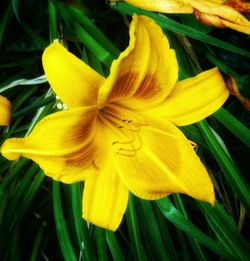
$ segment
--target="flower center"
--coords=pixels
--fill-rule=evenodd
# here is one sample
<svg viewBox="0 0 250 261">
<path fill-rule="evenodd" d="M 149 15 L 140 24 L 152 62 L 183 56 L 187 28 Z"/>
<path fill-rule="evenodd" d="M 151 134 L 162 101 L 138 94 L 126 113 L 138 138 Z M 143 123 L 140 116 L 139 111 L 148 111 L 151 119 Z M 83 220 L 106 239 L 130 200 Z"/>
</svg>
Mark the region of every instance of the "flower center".
<svg viewBox="0 0 250 261">
<path fill-rule="evenodd" d="M 140 133 L 142 125 L 138 123 L 136 123 L 131 120 L 122 119 L 120 125 L 116 126 L 118 128 L 126 135 L 127 139 L 128 140 L 117 140 L 112 143 L 112 145 L 116 147 L 116 154 L 126 156 L 135 156 L 138 151 L 142 148 L 142 141 L 140 135 Z"/>
<path fill-rule="evenodd" d="M 148 125 L 147 123 L 143 122 L 139 119 L 139 116 L 135 115 L 132 111 L 125 108 L 119 105 L 115 104 L 110 104 L 99 111 L 98 117 L 105 126 L 108 127 L 107 130 L 109 134 L 112 133 L 112 137 L 111 142 L 112 150 L 118 155 L 124 156 L 131 157 L 135 156 L 138 151 L 142 148 L 143 144 L 140 135 L 142 128 Z"/>
</svg>

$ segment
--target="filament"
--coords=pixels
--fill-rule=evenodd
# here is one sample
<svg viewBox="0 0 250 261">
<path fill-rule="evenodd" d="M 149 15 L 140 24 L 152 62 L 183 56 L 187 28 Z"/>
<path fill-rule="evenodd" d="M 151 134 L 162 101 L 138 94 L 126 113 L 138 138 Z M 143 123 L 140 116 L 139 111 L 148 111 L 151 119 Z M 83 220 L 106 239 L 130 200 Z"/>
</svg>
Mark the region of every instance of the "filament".
<svg viewBox="0 0 250 261">
<path fill-rule="evenodd" d="M 147 124 L 134 121 L 130 119 L 126 119 L 119 117 L 125 114 L 123 112 L 117 105 L 113 104 L 109 104 L 108 106 L 100 110 L 100 112 L 98 115 L 99 118 L 103 123 L 114 131 L 114 136 L 122 137 L 115 140 L 110 144 L 114 147 L 114 153 L 124 156 L 131 157 L 135 156 L 138 151 L 142 148 L 142 141 L 140 136 L 140 132 L 143 126 L 148 126 Z M 129 112 L 128 115 L 132 115 Z"/>
</svg>

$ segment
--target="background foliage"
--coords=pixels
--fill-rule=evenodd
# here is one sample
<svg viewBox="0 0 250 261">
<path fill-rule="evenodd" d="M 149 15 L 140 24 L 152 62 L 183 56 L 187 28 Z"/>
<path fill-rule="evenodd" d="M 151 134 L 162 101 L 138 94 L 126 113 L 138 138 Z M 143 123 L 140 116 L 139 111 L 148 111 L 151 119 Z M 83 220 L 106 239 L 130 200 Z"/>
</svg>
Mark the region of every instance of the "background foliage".
<svg viewBox="0 0 250 261">
<path fill-rule="evenodd" d="M 81 200 L 83 184 L 63 185 L 46 177 L 36 164 L 24 158 L 12 163 L 0 156 L 0 260 L 102 260 L 213 260 L 250 260 L 249 226 L 250 200 L 249 192 L 250 124 L 250 114 L 235 97 L 231 96 L 222 108 L 206 120 L 193 125 L 181 128 L 187 137 L 198 144 L 197 152 L 209 171 L 215 185 L 217 202 L 214 208 L 208 205 L 182 195 L 175 195 L 154 202 L 144 201 L 131 195 L 126 213 L 120 228 L 115 233 L 87 224 L 81 217 Z M 250 37 L 227 29 L 216 29 L 201 24 L 191 15 L 162 15 L 141 10 L 124 3 L 109 5 L 103 1 L 93 0 L 32 0 L 2 0 L 0 6 L 0 93 L 8 98 L 13 104 L 13 113 L 10 128 L 0 128 L 0 143 L 10 136 L 25 136 L 42 117 L 60 109 L 60 101 L 56 99 L 44 77 L 41 62 L 41 56 L 44 49 L 53 39 L 60 38 L 74 54 L 80 57 L 98 72 L 107 77 L 112 60 L 128 45 L 128 24 L 133 13 L 148 15 L 156 21 L 164 30 L 177 54 L 180 67 L 180 79 L 192 76 L 203 70 L 218 66 L 224 74 L 226 80 L 229 74 L 234 76 L 244 97 L 250 98 L 249 79 Z"/>
</svg>

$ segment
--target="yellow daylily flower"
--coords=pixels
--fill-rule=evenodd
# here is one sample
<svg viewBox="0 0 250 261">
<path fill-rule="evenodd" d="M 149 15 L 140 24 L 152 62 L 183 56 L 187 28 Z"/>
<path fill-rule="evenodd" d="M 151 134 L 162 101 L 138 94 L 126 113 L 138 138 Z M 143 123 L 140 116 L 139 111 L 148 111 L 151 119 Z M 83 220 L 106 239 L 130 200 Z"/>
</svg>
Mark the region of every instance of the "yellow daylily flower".
<svg viewBox="0 0 250 261">
<path fill-rule="evenodd" d="M 39 122 L 28 137 L 7 139 L 0 150 L 7 159 L 14 160 L 22 155 L 38 163 L 48 176 L 66 183 L 71 183 L 85 180 L 83 199 L 83 218 L 92 223 L 111 230 L 117 230 L 127 206 L 129 191 L 141 198 L 151 200 L 162 198 L 172 193 L 183 193 L 200 200 L 213 204 L 215 200 L 213 185 L 205 168 L 194 151 L 189 141 L 175 125 L 191 124 L 204 118 L 216 111 L 225 101 L 229 94 L 222 77 L 217 68 L 202 73 L 193 78 L 178 82 L 178 66 L 174 50 L 170 49 L 168 41 L 161 29 L 153 20 L 144 16 L 134 16 L 130 28 L 130 40 L 129 45 L 112 64 L 109 76 L 105 79 L 68 51 L 60 44 L 56 42 L 47 47 L 43 55 L 43 65 L 47 79 L 58 96 L 62 99 L 69 109 L 49 115 Z"/>
<path fill-rule="evenodd" d="M 4 97 L 0 95 L 0 125 L 9 125 L 10 121 L 10 117 L 11 105 L 9 101 Z"/>
<path fill-rule="evenodd" d="M 206 24 L 209 25 L 218 27 L 223 28 L 227 27 L 232 29 L 246 34 L 250 34 L 250 21 L 246 18 L 239 12 L 249 13 L 250 4 L 243 0 L 190 0 L 124 0 L 124 1 L 141 8 L 146 10 L 159 12 L 166 13 L 194 13 L 197 19 Z"/>
</svg>

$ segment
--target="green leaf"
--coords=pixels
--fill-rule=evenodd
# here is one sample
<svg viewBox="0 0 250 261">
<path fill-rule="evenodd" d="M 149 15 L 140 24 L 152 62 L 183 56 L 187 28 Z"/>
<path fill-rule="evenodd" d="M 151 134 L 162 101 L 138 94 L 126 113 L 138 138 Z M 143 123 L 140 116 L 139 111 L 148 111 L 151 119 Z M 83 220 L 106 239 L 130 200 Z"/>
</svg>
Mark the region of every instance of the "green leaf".
<svg viewBox="0 0 250 261">
<path fill-rule="evenodd" d="M 69 184 L 70 200 L 71 202 L 69 210 L 71 212 L 70 214 L 73 218 L 74 231 L 77 238 L 78 244 L 79 249 L 84 253 L 86 257 L 86 261 L 92 261 L 96 260 L 96 258 L 93 245 L 93 240 L 90 235 L 90 230 L 89 232 L 88 226 L 86 222 L 82 217 L 82 190 L 80 184 L 71 184 L 70 186 Z"/>
<path fill-rule="evenodd" d="M 250 57 L 250 52 L 223 41 L 211 36 L 199 31 L 187 26 L 177 22 L 163 15 L 159 15 L 152 12 L 147 11 L 137 8 L 126 3 L 118 3 L 110 6 L 112 7 L 112 8 L 121 12 L 132 16 L 135 13 L 141 15 L 145 15 L 155 20 L 162 28 L 170 30 L 170 31 L 178 33 L 203 42 L 232 52 L 237 54 L 247 56 L 245 57 Z"/>
<path fill-rule="evenodd" d="M 118 56 L 120 52 L 117 48 L 107 36 L 94 24 L 93 19 L 91 19 L 83 12 L 75 7 L 71 6 L 66 6 L 66 8 L 69 12 L 71 16 L 71 19 L 77 21 L 91 36 L 109 52 L 112 56 L 112 57 L 116 57 Z"/>
<path fill-rule="evenodd" d="M 205 120 L 198 122 L 197 124 L 213 155 L 216 160 L 225 174 L 226 179 L 242 202 L 242 203 L 250 214 L 250 189 L 248 185 L 241 175 L 238 169 L 230 156 L 223 146 L 221 145 L 219 140 L 214 134 Z"/>
<path fill-rule="evenodd" d="M 143 261 L 147 260 L 145 252 L 142 241 L 137 218 L 134 202 L 134 196 L 130 194 L 128 205 L 126 212 L 126 218 L 128 226 L 129 233 L 130 239 L 131 240 L 130 244 L 133 250 L 135 256 L 135 260 L 142 261 Z"/>
<path fill-rule="evenodd" d="M 231 252 L 231 254 L 236 256 L 238 260 L 250 260 L 250 255 L 249 251 L 250 247 L 250 243 L 245 240 L 231 218 L 217 201 L 214 208 L 209 205 L 201 202 L 198 203 L 210 225 L 217 237 L 220 242 L 227 251 Z"/>
<path fill-rule="evenodd" d="M 250 147 L 250 130 L 243 124 L 237 119 L 227 111 L 223 108 L 220 108 L 218 111 L 213 114 L 213 118 L 214 117 L 219 121 L 230 131 L 240 140 L 249 147 Z"/>
<path fill-rule="evenodd" d="M 53 0 L 49 0 L 48 3 L 49 20 L 50 32 L 50 42 L 54 41 L 53 40 L 58 38 L 58 34 L 57 21 L 57 13 L 54 2 Z"/>
<path fill-rule="evenodd" d="M 115 233 L 112 232 L 107 230 L 106 233 L 106 240 L 112 255 L 113 259 L 113 260 L 118 261 L 125 261 L 126 259 L 123 254 L 122 249 L 119 244 L 119 242 L 116 237 Z"/>
<path fill-rule="evenodd" d="M 137 208 L 138 212 L 138 215 L 140 222 L 139 224 L 141 228 L 143 239 L 146 239 L 143 244 L 146 246 L 145 250 L 147 254 L 148 258 L 150 255 L 152 260 L 153 258 L 155 261 L 160 260 L 158 261 L 165 260 L 169 260 L 170 258 L 169 254 L 166 252 L 166 248 L 163 244 L 163 242 L 158 224 L 151 205 L 150 202 L 142 200 L 137 200 L 136 203 Z"/>
<path fill-rule="evenodd" d="M 113 56 L 97 41 L 93 38 L 93 36 L 86 31 L 85 32 L 84 28 L 76 24 L 74 28 L 74 30 L 77 35 L 83 44 L 87 46 L 98 58 L 101 62 L 109 68 L 110 68 L 111 65 L 113 60 Z"/>
<path fill-rule="evenodd" d="M 192 247 L 195 255 L 198 261 L 199 260 L 207 261 L 209 259 L 206 257 L 206 253 L 203 250 L 202 245 L 201 247 L 199 243 L 197 240 L 190 237 L 187 238 L 187 239 Z M 177 209 L 184 215 L 186 219 L 190 220 L 190 216 L 189 218 L 188 212 L 185 207 L 184 203 L 180 195 L 179 194 L 175 194 L 174 197 L 175 202 L 177 206 Z"/>
<path fill-rule="evenodd" d="M 11 7 L 11 5 L 8 5 L 5 10 L 4 13 L 4 14 L 1 20 L 0 21 L 0 47 L 4 39 L 4 33 L 7 27 L 8 22 L 9 22 L 12 17 L 13 13 Z"/>
<path fill-rule="evenodd" d="M 188 220 L 176 209 L 168 198 L 164 198 L 156 201 L 159 208 L 164 216 L 179 229 L 185 232 L 189 236 L 196 239 L 201 244 L 207 247 L 219 256 L 227 258 L 230 260 L 235 260 L 235 256 L 227 251 L 217 242 L 212 239 L 199 229 L 191 222 Z"/>
<path fill-rule="evenodd" d="M 45 225 L 42 224 L 40 228 L 37 232 L 33 246 L 31 248 L 31 255 L 29 261 L 37 261 L 39 258 L 41 246 L 42 245 L 45 234 Z"/>
<path fill-rule="evenodd" d="M 95 235 L 97 250 L 98 261 L 108 261 L 109 259 L 108 255 L 108 251 L 105 233 L 105 230 L 103 228 L 99 227 L 95 227 Z"/>
<path fill-rule="evenodd" d="M 244 75 L 240 77 L 236 78 L 236 82 L 237 82 L 240 93 L 242 96 L 247 98 L 250 99 L 250 87 L 249 89 L 250 81 L 250 74 L 246 75 Z"/>
<path fill-rule="evenodd" d="M 53 201 L 54 215 L 57 234 L 62 253 L 66 261 L 75 261 L 77 260 L 69 234 L 66 222 L 63 211 L 62 201 L 60 191 L 60 183 L 56 181 L 53 181 L 53 185 L 52 189 L 53 195 Z"/>
</svg>

